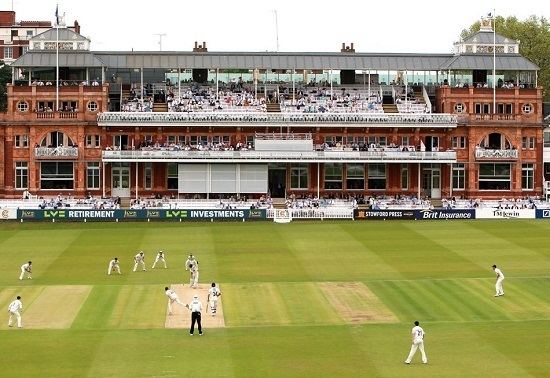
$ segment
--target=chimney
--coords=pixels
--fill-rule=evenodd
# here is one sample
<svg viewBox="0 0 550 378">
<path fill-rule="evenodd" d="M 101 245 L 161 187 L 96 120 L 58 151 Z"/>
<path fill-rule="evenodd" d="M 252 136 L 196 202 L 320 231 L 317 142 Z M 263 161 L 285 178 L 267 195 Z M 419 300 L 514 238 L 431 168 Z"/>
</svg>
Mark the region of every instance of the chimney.
<svg viewBox="0 0 550 378">
<path fill-rule="evenodd" d="M 193 52 L 206 52 L 208 51 L 206 47 L 206 42 L 204 42 L 204 40 L 202 45 L 197 44 L 199 43 L 195 41 L 194 48 L 193 47 Z"/>
<path fill-rule="evenodd" d="M 80 26 L 77 20 L 75 20 L 74 23 L 74 31 L 78 34 L 80 34 Z"/>
<path fill-rule="evenodd" d="M 347 44 L 343 43 L 342 44 L 341 52 L 344 53 L 355 53 L 354 44 L 355 43 L 351 43 L 350 46 L 346 46 L 346 45 Z"/>
</svg>

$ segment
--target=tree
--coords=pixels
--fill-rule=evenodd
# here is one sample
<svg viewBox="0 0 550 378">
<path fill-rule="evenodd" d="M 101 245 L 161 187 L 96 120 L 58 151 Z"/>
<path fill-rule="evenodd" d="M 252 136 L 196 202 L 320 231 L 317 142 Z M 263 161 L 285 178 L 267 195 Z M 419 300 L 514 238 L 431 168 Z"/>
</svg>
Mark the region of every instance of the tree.
<svg viewBox="0 0 550 378">
<path fill-rule="evenodd" d="M 6 84 L 11 83 L 12 79 L 12 71 L 10 67 L 6 65 L 3 61 L 0 60 L 0 111 L 4 113 L 7 109 L 7 91 Z"/>
<path fill-rule="evenodd" d="M 497 33 L 509 38 L 520 41 L 520 54 L 540 67 L 538 78 L 538 84 L 544 88 L 544 101 L 550 101 L 550 23 L 546 18 L 533 15 L 523 21 L 519 20 L 515 17 L 511 17 L 505 18 L 501 16 L 496 17 L 495 24 Z M 461 36 L 463 39 L 479 31 L 481 22 L 477 21 L 468 28 L 462 31 Z"/>
</svg>

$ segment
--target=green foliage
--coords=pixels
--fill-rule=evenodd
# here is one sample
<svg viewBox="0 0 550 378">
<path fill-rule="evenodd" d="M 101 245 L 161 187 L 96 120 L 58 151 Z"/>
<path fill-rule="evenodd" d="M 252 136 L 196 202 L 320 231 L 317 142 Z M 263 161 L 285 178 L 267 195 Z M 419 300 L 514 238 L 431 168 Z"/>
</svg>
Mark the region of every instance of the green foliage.
<svg viewBox="0 0 550 378">
<path fill-rule="evenodd" d="M 496 28 L 496 32 L 506 37 L 520 41 L 520 54 L 539 66 L 540 68 L 538 79 L 539 86 L 543 86 L 545 90 L 544 95 L 546 101 L 550 101 L 550 22 L 544 17 L 538 17 L 533 15 L 525 20 L 519 20 L 515 17 L 497 17 L 495 21 Z M 461 37 L 465 38 L 472 34 L 476 33 L 480 28 L 480 22 L 476 21 L 469 28 L 462 30 Z"/>
<path fill-rule="evenodd" d="M 0 61 L 0 111 L 5 112 L 7 109 L 7 93 L 6 84 L 11 82 L 12 78 L 12 71 L 10 67 L 6 65 L 3 61 Z"/>
</svg>

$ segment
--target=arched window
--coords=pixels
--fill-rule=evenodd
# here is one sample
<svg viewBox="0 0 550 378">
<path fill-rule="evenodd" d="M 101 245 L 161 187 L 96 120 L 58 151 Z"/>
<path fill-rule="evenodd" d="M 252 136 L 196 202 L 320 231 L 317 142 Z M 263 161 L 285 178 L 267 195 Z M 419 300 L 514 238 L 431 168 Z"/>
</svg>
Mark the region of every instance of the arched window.
<svg viewBox="0 0 550 378">
<path fill-rule="evenodd" d="M 51 147 L 53 148 L 63 146 L 65 147 L 74 145 L 73 141 L 67 135 L 60 131 L 52 131 L 47 134 L 41 141 L 40 146 L 45 147 Z"/>
<path fill-rule="evenodd" d="M 490 133 L 483 138 L 479 144 L 480 148 L 500 150 L 505 149 L 513 149 L 514 147 L 510 141 L 503 135 L 499 133 Z"/>
</svg>

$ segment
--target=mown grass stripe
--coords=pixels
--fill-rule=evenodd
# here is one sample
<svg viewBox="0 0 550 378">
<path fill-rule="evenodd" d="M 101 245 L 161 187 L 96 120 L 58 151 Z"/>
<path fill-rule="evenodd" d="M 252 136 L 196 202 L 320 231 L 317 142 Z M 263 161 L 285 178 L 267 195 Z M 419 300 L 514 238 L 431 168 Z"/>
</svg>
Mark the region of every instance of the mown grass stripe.
<svg viewBox="0 0 550 378">
<path fill-rule="evenodd" d="M 163 289 L 160 285 L 131 285 L 133 286 L 122 287 L 118 293 L 118 297 L 108 323 L 111 328 L 127 328 L 131 329 L 152 328 L 164 328 L 166 305 L 165 297 Z"/>
<path fill-rule="evenodd" d="M 110 317 L 122 286 L 108 286 L 100 285 L 93 287 L 86 301 L 81 308 L 73 323 L 71 328 L 76 329 L 107 329 Z"/>
<path fill-rule="evenodd" d="M 426 306 L 430 308 L 431 320 L 435 319 L 458 320 L 464 321 L 468 317 L 462 309 L 459 303 L 448 298 L 448 294 L 441 284 L 442 280 L 436 283 L 432 282 L 411 282 L 410 285 L 418 296 L 422 298 L 421 302 Z"/>
<path fill-rule="evenodd" d="M 411 292 L 410 287 L 402 282 L 392 281 L 387 281 L 380 284 L 375 284 L 369 283 L 369 287 L 373 288 L 377 295 L 394 314 L 402 321 L 409 321 L 413 318 L 419 318 L 426 319 L 431 318 L 429 309 L 423 304 L 416 299 L 415 293 Z M 382 289 L 379 293 L 378 289 Z"/>
<path fill-rule="evenodd" d="M 277 284 L 278 288 L 283 294 L 282 298 L 290 316 L 290 323 L 295 324 L 309 324 L 313 325 L 322 324 L 344 324 L 343 320 L 334 309 L 327 301 L 320 289 L 315 283 L 288 284 L 284 283 L 282 284 Z"/>
</svg>

